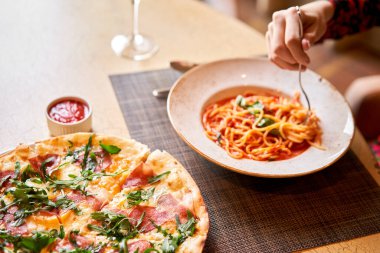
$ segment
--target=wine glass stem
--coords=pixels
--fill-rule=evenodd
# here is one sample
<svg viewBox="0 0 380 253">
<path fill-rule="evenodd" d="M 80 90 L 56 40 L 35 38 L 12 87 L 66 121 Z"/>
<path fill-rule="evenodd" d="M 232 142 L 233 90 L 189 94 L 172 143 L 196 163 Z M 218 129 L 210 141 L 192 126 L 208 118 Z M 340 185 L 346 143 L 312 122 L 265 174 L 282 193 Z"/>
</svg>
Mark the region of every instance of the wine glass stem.
<svg viewBox="0 0 380 253">
<path fill-rule="evenodd" d="M 133 10 L 133 37 L 136 37 L 134 36 L 139 35 L 139 10 L 140 0 L 132 0 Z"/>
</svg>

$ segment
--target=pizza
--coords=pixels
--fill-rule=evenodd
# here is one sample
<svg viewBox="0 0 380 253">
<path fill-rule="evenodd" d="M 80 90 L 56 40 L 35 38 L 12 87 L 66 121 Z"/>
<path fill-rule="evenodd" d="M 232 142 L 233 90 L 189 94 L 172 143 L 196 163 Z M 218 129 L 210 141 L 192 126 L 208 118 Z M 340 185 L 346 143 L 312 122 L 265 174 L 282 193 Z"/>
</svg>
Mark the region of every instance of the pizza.
<svg viewBox="0 0 380 253">
<path fill-rule="evenodd" d="M 87 133 L 77 133 L 53 138 L 30 145 L 20 145 L 13 151 L 0 157 L 0 252 L 55 252 L 70 253 L 123 252 L 137 253 L 201 252 L 207 236 L 209 225 L 208 213 L 197 185 L 182 165 L 166 152 L 158 150 L 151 152 L 147 146 L 133 140 Z"/>
</svg>

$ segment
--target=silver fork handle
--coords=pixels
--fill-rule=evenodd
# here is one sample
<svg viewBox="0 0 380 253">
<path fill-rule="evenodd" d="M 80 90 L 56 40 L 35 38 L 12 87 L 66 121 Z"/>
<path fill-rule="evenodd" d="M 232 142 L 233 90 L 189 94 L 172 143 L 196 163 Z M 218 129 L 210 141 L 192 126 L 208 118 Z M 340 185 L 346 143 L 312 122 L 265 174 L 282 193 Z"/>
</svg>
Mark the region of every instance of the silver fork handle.
<svg viewBox="0 0 380 253">
<path fill-rule="evenodd" d="M 301 79 L 302 66 L 303 65 L 299 64 L 299 74 L 298 72 L 299 84 L 300 88 L 307 102 L 308 112 L 307 111 L 307 116 L 309 116 L 309 113 L 311 109 L 310 104 L 310 102 L 308 96 L 305 91 L 302 84 Z"/>
<path fill-rule="evenodd" d="M 299 86 L 307 102 L 308 109 L 307 114 L 305 121 L 307 120 L 310 112 L 311 107 L 310 106 L 310 102 L 308 96 L 305 91 L 303 87 L 301 77 L 302 70 L 302 66 L 300 63 L 299 65 L 298 77 L 299 81 Z M 301 10 L 299 6 L 296 6 L 297 14 L 298 14 L 299 28 L 299 34 L 301 42 L 301 46 L 302 48 L 303 30 L 302 17 Z"/>
</svg>

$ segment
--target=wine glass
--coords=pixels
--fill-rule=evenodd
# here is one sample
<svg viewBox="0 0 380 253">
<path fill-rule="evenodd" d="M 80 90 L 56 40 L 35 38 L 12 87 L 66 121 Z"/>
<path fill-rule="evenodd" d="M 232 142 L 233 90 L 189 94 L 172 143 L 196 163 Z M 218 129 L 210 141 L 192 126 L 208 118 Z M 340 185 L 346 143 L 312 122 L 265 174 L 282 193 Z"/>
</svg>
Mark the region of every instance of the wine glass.
<svg viewBox="0 0 380 253">
<path fill-rule="evenodd" d="M 112 39 L 111 46 L 114 52 L 119 56 L 128 58 L 137 61 L 144 60 L 149 58 L 155 54 L 159 49 L 158 45 L 154 43 L 153 39 L 148 36 L 139 33 L 139 10 L 140 0 L 131 0 L 133 8 L 133 31 L 131 35 L 117 35 Z"/>
</svg>

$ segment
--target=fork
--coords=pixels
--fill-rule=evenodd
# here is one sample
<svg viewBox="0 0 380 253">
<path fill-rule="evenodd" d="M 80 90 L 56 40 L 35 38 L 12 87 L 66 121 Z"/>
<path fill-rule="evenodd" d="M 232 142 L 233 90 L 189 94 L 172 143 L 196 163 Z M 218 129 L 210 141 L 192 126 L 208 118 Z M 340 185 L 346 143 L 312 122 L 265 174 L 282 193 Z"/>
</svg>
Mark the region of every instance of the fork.
<svg viewBox="0 0 380 253">
<path fill-rule="evenodd" d="M 307 102 L 307 104 L 308 108 L 306 117 L 303 123 L 307 122 L 308 119 L 310 115 L 310 102 L 308 96 L 303 87 L 301 78 L 302 68 L 302 64 L 299 64 L 298 75 L 299 86 Z M 301 10 L 299 6 L 296 6 L 297 13 L 299 18 L 299 34 L 301 42 L 301 46 L 302 46 L 303 32 L 303 28 Z"/>
</svg>

